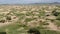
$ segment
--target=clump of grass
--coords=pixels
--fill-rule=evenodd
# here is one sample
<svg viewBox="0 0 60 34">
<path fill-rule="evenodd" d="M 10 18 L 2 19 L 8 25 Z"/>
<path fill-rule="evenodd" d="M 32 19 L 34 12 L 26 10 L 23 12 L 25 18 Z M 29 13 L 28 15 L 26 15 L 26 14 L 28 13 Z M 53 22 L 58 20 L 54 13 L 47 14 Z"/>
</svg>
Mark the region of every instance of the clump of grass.
<svg viewBox="0 0 60 34">
<path fill-rule="evenodd" d="M 33 16 L 32 12 L 28 12 L 27 11 L 26 16 Z"/>
<path fill-rule="evenodd" d="M 25 22 L 29 22 L 35 19 L 33 18 L 27 18 L 26 17 Z"/>
<path fill-rule="evenodd" d="M 42 30 L 40 29 L 41 34 L 60 34 L 60 32 L 55 31 L 51 30 Z"/>
<path fill-rule="evenodd" d="M 24 14 L 22 13 L 17 13 L 19 14 L 15 13 L 16 16 L 24 16 Z"/>
<path fill-rule="evenodd" d="M 38 16 L 45 16 L 45 11 L 40 11 Z"/>
</svg>

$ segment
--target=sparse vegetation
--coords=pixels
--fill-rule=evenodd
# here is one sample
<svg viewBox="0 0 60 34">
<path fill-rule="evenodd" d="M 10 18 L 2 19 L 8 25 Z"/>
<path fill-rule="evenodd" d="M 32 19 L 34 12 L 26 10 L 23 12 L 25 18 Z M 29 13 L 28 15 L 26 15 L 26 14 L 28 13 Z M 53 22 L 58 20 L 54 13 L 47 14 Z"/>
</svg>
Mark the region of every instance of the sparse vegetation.
<svg viewBox="0 0 60 34">
<path fill-rule="evenodd" d="M 54 6 L 49 6 L 45 5 L 47 6 L 43 5 L 42 6 L 38 5 L 28 5 L 30 6 L 26 5 L 25 6 L 23 5 L 21 6 L 0 6 L 1 10 L 0 11 L 0 32 L 6 32 L 8 34 L 30 34 L 28 33 L 33 34 L 31 33 L 36 34 L 60 34 L 60 29 L 58 29 L 58 25 L 60 28 L 60 7 L 53 5 Z M 1 7 L 2 7 L 2 8 L 1 9 Z M 56 7 L 57 7 L 57 8 L 56 9 Z M 8 8 L 8 9 L 7 10 L 7 8 Z M 5 9 L 6 9 L 6 10 L 5 11 Z M 47 14 L 47 15 L 46 16 L 46 14 Z M 14 20 L 14 18 L 15 18 L 15 19 Z M 9 21 L 10 21 L 10 22 L 9 23 Z"/>
</svg>

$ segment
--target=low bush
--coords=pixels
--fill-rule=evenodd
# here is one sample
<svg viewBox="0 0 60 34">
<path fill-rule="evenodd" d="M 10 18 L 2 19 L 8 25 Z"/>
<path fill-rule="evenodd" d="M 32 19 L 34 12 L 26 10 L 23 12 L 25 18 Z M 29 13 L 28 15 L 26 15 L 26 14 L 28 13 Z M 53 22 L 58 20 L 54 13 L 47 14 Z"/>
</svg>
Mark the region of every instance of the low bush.
<svg viewBox="0 0 60 34">
<path fill-rule="evenodd" d="M 34 28 L 30 28 L 32 29 L 29 29 L 28 33 L 33 34 L 31 33 L 36 34 L 40 34 L 39 30 L 38 30 Z"/>
<path fill-rule="evenodd" d="M 6 18 L 7 20 L 11 20 L 11 16 L 7 16 Z"/>
<path fill-rule="evenodd" d="M 1 23 L 5 23 L 5 20 L 0 20 Z"/>
</svg>

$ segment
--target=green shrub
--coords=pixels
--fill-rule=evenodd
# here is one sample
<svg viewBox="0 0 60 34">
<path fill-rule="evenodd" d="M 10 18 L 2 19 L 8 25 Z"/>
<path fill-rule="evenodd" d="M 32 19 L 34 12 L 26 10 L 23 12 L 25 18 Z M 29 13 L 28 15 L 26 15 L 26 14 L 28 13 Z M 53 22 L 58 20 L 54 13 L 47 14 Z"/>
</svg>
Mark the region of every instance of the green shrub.
<svg viewBox="0 0 60 34">
<path fill-rule="evenodd" d="M 60 13 L 60 12 L 58 12 L 55 10 L 53 10 L 52 13 L 54 16 L 58 16 Z"/>
<path fill-rule="evenodd" d="M 54 12 L 53 14 L 54 16 L 58 16 L 60 13 L 58 12 Z"/>
<path fill-rule="evenodd" d="M 11 20 L 11 16 L 7 16 L 6 18 L 7 20 Z"/>
<path fill-rule="evenodd" d="M 43 25 L 49 25 L 49 23 L 43 23 Z"/>
<path fill-rule="evenodd" d="M 59 15 L 56 19 L 56 20 L 60 20 L 60 16 Z"/>
<path fill-rule="evenodd" d="M 0 22 L 5 23 L 5 20 L 0 20 Z"/>
<path fill-rule="evenodd" d="M 40 31 L 34 28 L 30 28 L 32 29 L 29 29 L 28 33 L 33 34 L 31 33 L 36 34 L 40 34 Z"/>
<path fill-rule="evenodd" d="M 40 11 L 38 16 L 45 16 L 45 11 Z"/>
<path fill-rule="evenodd" d="M 58 26 L 60 26 L 60 21 L 56 21 L 55 24 Z"/>
<path fill-rule="evenodd" d="M 26 17 L 25 22 L 29 22 L 35 19 L 33 18 L 27 18 Z"/>
<path fill-rule="evenodd" d="M 0 34 L 6 34 L 6 32 L 0 32 Z"/>
</svg>

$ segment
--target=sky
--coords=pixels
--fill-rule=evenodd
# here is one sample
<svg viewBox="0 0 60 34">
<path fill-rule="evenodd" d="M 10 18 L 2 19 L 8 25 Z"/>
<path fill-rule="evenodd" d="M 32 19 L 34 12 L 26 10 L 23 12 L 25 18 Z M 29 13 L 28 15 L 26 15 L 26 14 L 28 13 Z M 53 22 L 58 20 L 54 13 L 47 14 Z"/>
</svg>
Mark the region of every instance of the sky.
<svg viewBox="0 0 60 34">
<path fill-rule="evenodd" d="M 56 2 L 60 2 L 60 0 L 0 0 L 0 4 L 23 4 L 34 3 L 49 3 Z"/>
</svg>

